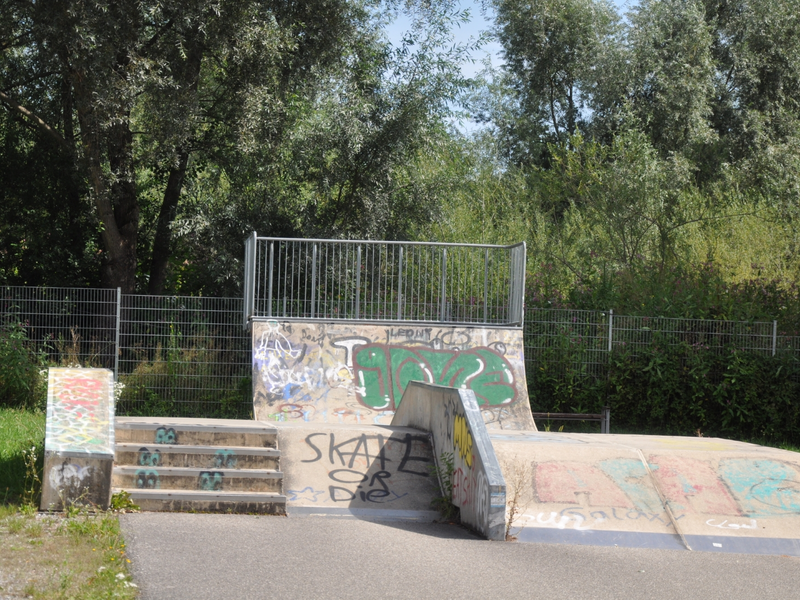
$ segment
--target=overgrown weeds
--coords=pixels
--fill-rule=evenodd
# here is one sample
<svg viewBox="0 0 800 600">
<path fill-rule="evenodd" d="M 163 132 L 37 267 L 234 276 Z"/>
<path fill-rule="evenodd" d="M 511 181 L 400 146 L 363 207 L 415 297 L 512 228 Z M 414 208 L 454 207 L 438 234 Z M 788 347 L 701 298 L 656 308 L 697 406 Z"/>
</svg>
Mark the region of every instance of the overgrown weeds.
<svg viewBox="0 0 800 600">
<path fill-rule="evenodd" d="M 438 464 L 430 466 L 431 473 L 437 477 L 440 485 L 441 495 L 434 497 L 431 503 L 431 507 L 439 512 L 443 521 L 448 522 L 459 521 L 460 509 L 453 502 L 454 468 L 454 457 L 452 453 L 442 453 L 439 457 Z"/>
<path fill-rule="evenodd" d="M 27 332 L 23 324 L 12 322 L 0 325 L 0 407 L 43 409 L 46 404 L 46 367 L 46 354 L 40 350 L 32 350 L 28 341 Z"/>
</svg>

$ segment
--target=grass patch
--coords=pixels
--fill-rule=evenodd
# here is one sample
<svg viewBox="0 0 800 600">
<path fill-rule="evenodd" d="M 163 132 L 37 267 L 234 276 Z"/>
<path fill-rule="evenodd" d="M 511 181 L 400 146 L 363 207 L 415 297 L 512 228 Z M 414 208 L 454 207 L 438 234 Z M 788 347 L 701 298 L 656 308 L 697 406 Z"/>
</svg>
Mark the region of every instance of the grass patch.
<svg viewBox="0 0 800 600">
<path fill-rule="evenodd" d="M 41 600 L 82 599 L 88 600 L 113 598 L 134 599 L 138 591 L 128 572 L 129 561 L 116 515 L 112 513 L 71 512 L 52 515 L 38 513 L 26 506 L 16 507 L 7 505 L 0 507 L 0 564 L 4 565 L 0 579 L 0 596 L 25 597 Z"/>
<path fill-rule="evenodd" d="M 44 514 L 37 511 L 43 467 L 43 447 L 45 431 L 45 413 L 11 408 L 0 408 L 0 523 L 0 597 L 23 597 L 37 600 L 100 599 L 119 598 L 124 600 L 136 598 L 137 589 L 130 579 L 124 541 L 120 533 L 117 515 L 112 512 L 91 513 L 85 510 L 71 509 L 61 514 Z M 34 462 L 30 460 L 33 452 L 38 459 Z"/>
<path fill-rule="evenodd" d="M 40 476 L 43 465 L 43 451 L 46 417 L 44 412 L 12 408 L 0 408 L 0 505 L 17 505 L 26 500 L 30 503 L 38 501 L 38 490 L 31 480 L 32 475 L 26 467 L 26 455 L 33 448 L 37 458 L 37 471 Z M 26 482 L 28 494 L 26 498 Z"/>
</svg>

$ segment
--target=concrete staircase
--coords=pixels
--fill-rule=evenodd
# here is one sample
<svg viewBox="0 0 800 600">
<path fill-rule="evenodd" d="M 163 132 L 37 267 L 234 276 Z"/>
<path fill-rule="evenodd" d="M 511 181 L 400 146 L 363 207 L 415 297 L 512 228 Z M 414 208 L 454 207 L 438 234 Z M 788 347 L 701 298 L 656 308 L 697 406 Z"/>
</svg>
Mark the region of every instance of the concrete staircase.
<svg viewBox="0 0 800 600">
<path fill-rule="evenodd" d="M 282 493 L 283 475 L 280 469 L 280 451 L 277 447 L 277 429 L 268 424 L 255 421 L 142 417 L 118 417 L 115 423 L 116 432 L 115 459 L 112 477 L 113 493 L 124 490 L 130 494 L 132 501 L 147 511 L 179 511 L 286 514 L 286 498 Z"/>
</svg>

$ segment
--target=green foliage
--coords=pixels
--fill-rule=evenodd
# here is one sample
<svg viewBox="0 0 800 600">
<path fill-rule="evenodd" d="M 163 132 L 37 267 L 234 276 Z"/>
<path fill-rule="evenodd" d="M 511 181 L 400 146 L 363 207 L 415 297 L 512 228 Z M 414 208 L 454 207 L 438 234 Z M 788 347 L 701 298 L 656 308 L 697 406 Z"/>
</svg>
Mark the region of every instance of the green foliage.
<svg viewBox="0 0 800 600">
<path fill-rule="evenodd" d="M 607 362 L 588 372 L 584 363 L 586 347 L 571 342 L 566 335 L 560 346 L 530 357 L 529 387 L 533 409 L 542 412 L 600 412 L 603 406 L 611 406 L 613 430 L 679 435 L 710 435 L 743 440 L 753 439 L 797 444 L 800 439 L 800 409 L 796 401 L 800 388 L 800 364 L 791 352 L 780 352 L 774 357 L 729 346 L 717 350 L 698 344 L 670 344 L 665 336 L 654 331 L 648 344 L 634 349 L 624 346 L 615 348 Z"/>
<path fill-rule="evenodd" d="M 453 488 L 454 482 L 453 478 L 454 474 L 454 461 L 452 453 L 442 453 L 437 464 L 430 467 L 432 474 L 437 476 L 441 489 L 442 495 L 433 498 L 431 502 L 431 507 L 438 511 L 444 521 L 451 521 L 458 520 L 460 513 L 460 509 L 452 501 Z"/>
<path fill-rule="evenodd" d="M 252 417 L 252 398 L 251 381 L 249 377 L 241 377 L 241 366 L 227 363 L 225 351 L 214 348 L 213 339 L 208 339 L 205 346 L 201 341 L 191 348 L 180 348 L 173 344 L 165 350 L 159 346 L 149 361 L 145 353 L 141 355 L 133 372 L 120 376 L 121 390 L 117 410 L 117 414 L 134 415 L 209 418 L 240 418 L 247 419 Z"/>
<path fill-rule="evenodd" d="M 30 349 L 28 342 L 27 333 L 24 326 L 18 323 L 7 323 L 0 328 L 0 407 L 23 407 L 43 409 L 46 403 L 46 377 L 40 372 L 45 366 L 45 356 L 43 352 L 36 352 Z"/>
<path fill-rule="evenodd" d="M 109 509 L 115 512 L 130 512 L 139 510 L 139 506 L 135 504 L 131 498 L 130 493 L 124 490 L 120 490 L 119 492 L 113 494 L 111 497 Z"/>
<path fill-rule="evenodd" d="M 21 409 L 0 407 L 0 446 L 0 503 L 5 504 L 27 503 L 35 505 L 39 492 L 44 455 L 45 417 L 44 413 Z"/>
</svg>

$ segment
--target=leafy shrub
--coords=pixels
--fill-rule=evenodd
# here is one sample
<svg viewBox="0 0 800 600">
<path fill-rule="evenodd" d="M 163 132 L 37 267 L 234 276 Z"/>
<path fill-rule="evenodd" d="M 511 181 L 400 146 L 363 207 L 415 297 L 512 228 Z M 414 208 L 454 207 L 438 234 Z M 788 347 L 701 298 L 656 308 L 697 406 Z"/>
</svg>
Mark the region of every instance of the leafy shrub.
<svg viewBox="0 0 800 600">
<path fill-rule="evenodd" d="M 0 407 L 37 408 L 43 408 L 46 403 L 46 379 L 40 372 L 45 366 L 45 355 L 32 351 L 29 346 L 27 333 L 23 325 L 18 323 L 10 323 L 0 327 Z"/>
<path fill-rule="evenodd" d="M 242 377 L 240 365 L 226 361 L 226 351 L 214 349 L 208 341 L 205 347 L 178 348 L 173 345 L 165 350 L 160 346 L 156 348 L 150 360 L 141 355 L 132 373 L 120 375 L 122 386 L 117 413 L 131 415 L 214 418 L 240 418 L 247 419 L 252 417 L 251 377 Z"/>
<path fill-rule="evenodd" d="M 612 429 L 653 434 L 688 435 L 710 435 L 741 439 L 755 439 L 774 442 L 800 442 L 800 366 L 791 352 L 780 352 L 774 357 L 729 346 L 719 350 L 686 343 L 671 345 L 655 334 L 651 343 L 634 351 L 627 347 L 614 348 L 606 363 L 588 372 L 579 347 L 561 345 L 542 352 L 528 363 L 529 388 L 533 410 L 539 412 L 599 413 L 604 405 L 611 406 Z"/>
</svg>

